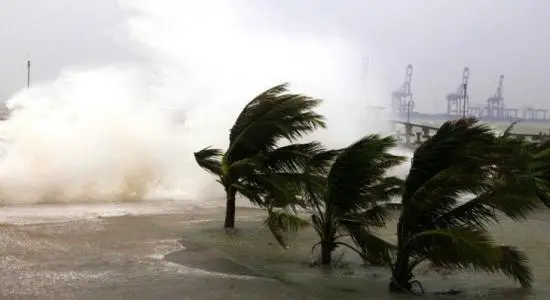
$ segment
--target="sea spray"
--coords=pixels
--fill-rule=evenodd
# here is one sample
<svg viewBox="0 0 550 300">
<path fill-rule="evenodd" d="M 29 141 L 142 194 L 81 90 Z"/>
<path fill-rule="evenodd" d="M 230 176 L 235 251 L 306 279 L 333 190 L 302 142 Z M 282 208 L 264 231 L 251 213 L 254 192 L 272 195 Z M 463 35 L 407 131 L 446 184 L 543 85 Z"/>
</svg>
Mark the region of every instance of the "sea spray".
<svg viewBox="0 0 550 300">
<path fill-rule="evenodd" d="M 214 178 L 196 166 L 192 152 L 209 145 L 223 148 L 227 146 L 229 128 L 243 106 L 258 93 L 276 84 L 290 81 L 292 90 L 326 100 L 319 110 L 327 116 L 329 129 L 312 135 L 332 147 L 341 147 L 368 133 L 386 132 L 387 116 L 368 107 L 386 105 L 385 86 L 377 78 L 376 68 L 370 68 L 368 88 L 362 75 L 361 62 L 365 53 L 375 56 L 352 41 L 337 36 L 311 33 L 306 35 L 287 31 L 257 29 L 246 17 L 255 11 L 226 2 L 214 5 L 201 1 L 120 1 L 121 8 L 131 12 L 121 27 L 127 34 L 133 49 L 141 54 L 142 61 L 84 69 L 68 68 L 52 82 L 36 82 L 31 89 L 18 92 L 7 103 L 14 111 L 11 119 L 0 124 L 0 137 L 9 141 L 9 151 L 0 165 L 0 203 L 14 203 L 116 201 L 168 198 L 190 201 L 203 201 L 223 194 Z"/>
</svg>

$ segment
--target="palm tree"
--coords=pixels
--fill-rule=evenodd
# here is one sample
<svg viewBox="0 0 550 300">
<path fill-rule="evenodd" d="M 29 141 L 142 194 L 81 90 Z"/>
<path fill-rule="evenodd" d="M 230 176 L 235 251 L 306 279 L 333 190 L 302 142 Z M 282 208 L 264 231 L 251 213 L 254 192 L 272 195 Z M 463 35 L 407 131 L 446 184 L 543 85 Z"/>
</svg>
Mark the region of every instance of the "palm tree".
<svg viewBox="0 0 550 300">
<path fill-rule="evenodd" d="M 281 84 L 267 90 L 257 96 L 245 106 L 230 131 L 228 148 L 224 153 L 221 149 L 206 148 L 194 153 L 195 159 L 199 166 L 218 177 L 218 181 L 223 185 L 226 195 L 226 213 L 224 227 L 228 229 L 235 228 L 235 201 L 238 193 L 258 205 L 264 205 L 264 199 L 270 195 L 277 198 L 294 198 L 295 194 L 286 188 L 286 182 L 295 180 L 293 172 L 308 156 L 308 152 L 314 151 L 317 144 L 313 143 L 295 144 L 279 147 L 279 141 L 286 140 L 292 142 L 317 129 L 325 127 L 324 118 L 312 110 L 322 101 L 304 95 L 287 93 L 287 84 Z"/>
<path fill-rule="evenodd" d="M 530 190 L 535 192 L 538 198 L 546 207 L 550 207 L 550 194 L 547 192 L 550 191 L 550 140 L 532 141 L 528 141 L 524 139 L 513 138 L 511 134 L 514 127 L 519 121 L 513 121 L 498 139 L 497 142 L 502 144 L 507 151 L 500 154 L 500 160 L 506 162 L 507 165 L 513 164 L 515 172 L 522 174 L 522 182 L 523 186 Z"/>
<path fill-rule="evenodd" d="M 311 214 L 312 225 L 321 240 L 312 247 L 321 246 L 321 265 L 331 265 L 333 251 L 340 246 L 346 247 L 356 252 L 366 261 L 372 263 L 388 262 L 393 246 L 373 233 L 371 229 L 384 226 L 389 214 L 383 204 L 402 192 L 402 180 L 386 174 L 389 169 L 403 162 L 404 158 L 388 153 L 395 145 L 393 138 L 371 135 L 361 139 L 347 147 L 339 150 L 320 150 L 312 156 L 304 167 L 302 180 L 304 196 L 301 200 Z M 271 211 L 267 222 L 269 227 L 282 245 L 285 245 L 282 233 L 287 230 L 295 230 L 305 225 L 304 221 L 282 209 Z M 343 238 L 350 238 L 354 245 L 347 243 Z"/>
<path fill-rule="evenodd" d="M 489 234 L 487 225 L 498 222 L 502 215 L 517 220 L 525 218 L 527 214 L 537 208 L 539 200 L 543 200 L 532 187 L 537 186 L 547 195 L 542 181 L 549 171 L 539 171 L 540 176 L 531 174 L 540 164 L 521 142 L 505 137 L 496 137 L 488 127 L 476 124 L 477 120 L 470 118 L 445 122 L 434 136 L 417 148 L 414 154 L 410 171 L 406 179 L 402 200 L 402 210 L 397 229 L 398 236 L 397 257 L 392 267 L 391 292 L 410 291 L 414 282 L 412 273 L 415 267 L 426 261 L 437 267 L 501 272 L 518 281 L 524 287 L 531 285 L 532 275 L 526 255 L 512 246 L 497 246 Z M 464 202 L 459 199 L 468 196 L 472 198 Z"/>
</svg>

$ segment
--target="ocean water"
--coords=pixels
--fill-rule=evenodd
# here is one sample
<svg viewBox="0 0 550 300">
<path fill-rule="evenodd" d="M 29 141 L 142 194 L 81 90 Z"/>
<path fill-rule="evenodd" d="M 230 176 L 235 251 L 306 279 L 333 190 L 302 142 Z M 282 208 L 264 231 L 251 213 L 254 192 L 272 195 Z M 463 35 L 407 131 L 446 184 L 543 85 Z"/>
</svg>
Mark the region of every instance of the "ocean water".
<svg viewBox="0 0 550 300">
<path fill-rule="evenodd" d="M 91 205 L 44 205 L 4 208 L 0 209 L 0 265 L 3 271 L 0 275 L 0 299 L 157 299 L 161 297 L 168 299 L 257 299 L 266 297 L 276 299 L 333 299 L 338 296 L 347 299 L 417 299 L 410 295 L 392 295 L 387 292 L 388 272 L 382 269 L 362 267 L 351 253 L 343 252 L 338 257 L 342 265 L 330 271 L 310 267 L 311 247 L 316 237 L 307 229 L 290 238 L 290 250 L 284 250 L 277 245 L 267 232 L 261 222 L 265 212 L 251 208 L 241 208 L 238 212 L 239 233 L 229 238 L 221 228 L 223 212 L 214 202 L 209 206 L 191 208 L 172 202 Z M 550 289 L 546 283 L 550 278 L 550 265 L 548 212 L 542 210 L 523 223 L 506 222 L 492 230 L 498 242 L 515 245 L 528 253 L 536 278 L 535 286 L 530 290 L 521 289 L 518 284 L 498 274 L 472 273 L 438 273 L 428 270 L 418 270 L 418 279 L 422 281 L 429 299 L 547 299 L 550 295 Z M 461 294 L 453 296 L 439 296 L 432 293 L 449 289 L 460 290 Z M 391 240 L 395 229 L 393 222 L 381 234 Z"/>
</svg>

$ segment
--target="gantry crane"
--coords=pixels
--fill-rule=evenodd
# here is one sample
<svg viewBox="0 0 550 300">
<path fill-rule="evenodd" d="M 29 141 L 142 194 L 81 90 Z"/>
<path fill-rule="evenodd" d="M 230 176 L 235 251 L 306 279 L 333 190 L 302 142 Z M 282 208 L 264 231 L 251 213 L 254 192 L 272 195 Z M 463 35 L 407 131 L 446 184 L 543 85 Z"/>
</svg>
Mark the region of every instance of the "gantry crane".
<svg viewBox="0 0 550 300">
<path fill-rule="evenodd" d="M 469 78 L 469 68 L 465 67 L 463 71 L 462 82 L 458 88 L 456 92 L 448 94 L 446 98 L 447 100 L 447 114 L 450 116 L 465 116 L 469 109 L 468 107 L 469 97 L 467 93 L 468 82 Z"/>
<path fill-rule="evenodd" d="M 504 108 L 503 87 L 504 75 L 501 75 L 499 80 L 495 94 L 487 99 L 487 117 L 492 118 L 496 118 L 500 119 L 505 117 L 504 110 L 505 106 Z"/>
<path fill-rule="evenodd" d="M 405 80 L 401 88 L 392 92 L 392 110 L 396 115 L 401 116 L 406 114 L 408 119 L 410 117 L 410 113 L 414 111 L 414 103 L 412 99 L 411 85 L 412 81 L 413 65 L 409 64 L 406 69 L 406 73 Z"/>
</svg>

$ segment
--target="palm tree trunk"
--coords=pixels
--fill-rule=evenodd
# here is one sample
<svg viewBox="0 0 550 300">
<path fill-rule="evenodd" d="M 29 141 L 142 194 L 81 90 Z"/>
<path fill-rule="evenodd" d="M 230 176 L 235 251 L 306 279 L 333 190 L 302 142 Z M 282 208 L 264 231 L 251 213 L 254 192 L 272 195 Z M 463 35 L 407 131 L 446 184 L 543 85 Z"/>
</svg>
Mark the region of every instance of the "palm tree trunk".
<svg viewBox="0 0 550 300">
<path fill-rule="evenodd" d="M 398 254 L 394 268 L 392 270 L 392 279 L 389 285 L 389 291 L 398 293 L 406 292 L 410 291 L 412 287 L 410 283 L 410 279 L 409 261 L 409 257 L 407 253 L 401 251 Z"/>
<path fill-rule="evenodd" d="M 226 213 L 225 217 L 224 228 L 229 229 L 234 229 L 235 227 L 235 223 L 236 201 L 236 190 L 232 188 L 228 188 L 227 190 L 226 188 Z"/>
<path fill-rule="evenodd" d="M 398 222 L 397 226 L 398 230 L 398 250 L 396 260 L 392 270 L 392 278 L 389 285 L 389 292 L 401 293 L 410 291 L 412 287 L 410 282 L 411 276 L 411 271 L 409 268 L 410 254 L 410 250 L 406 245 L 406 237 L 404 224 L 402 220 L 403 216 L 402 214 Z"/>
<path fill-rule="evenodd" d="M 331 257 L 332 259 L 331 253 L 332 255 L 332 243 L 330 242 L 321 242 L 321 265 L 326 266 L 331 265 L 332 260 Z"/>
</svg>

